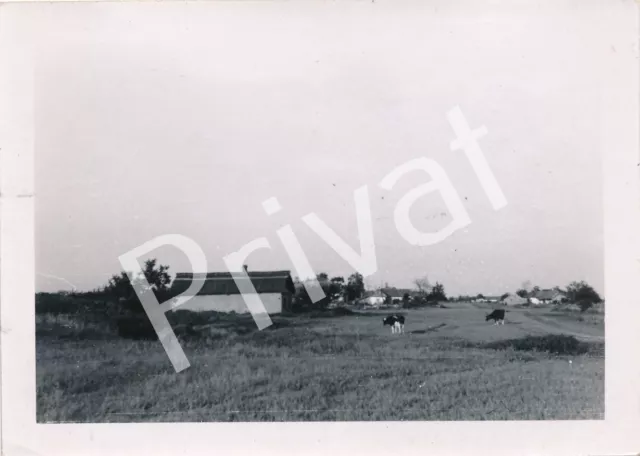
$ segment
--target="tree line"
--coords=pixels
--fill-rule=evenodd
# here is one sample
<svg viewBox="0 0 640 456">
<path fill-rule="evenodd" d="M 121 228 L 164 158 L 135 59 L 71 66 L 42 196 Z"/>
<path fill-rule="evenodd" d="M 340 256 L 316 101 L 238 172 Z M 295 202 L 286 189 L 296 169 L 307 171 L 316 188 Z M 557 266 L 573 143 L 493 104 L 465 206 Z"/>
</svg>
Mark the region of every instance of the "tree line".
<svg viewBox="0 0 640 456">
<path fill-rule="evenodd" d="M 90 291 L 72 293 L 76 295 L 116 303 L 121 312 L 139 314 L 145 312 L 135 292 L 133 285 L 148 287 L 148 291 L 153 292 L 159 302 L 163 302 L 172 297 L 170 286 L 172 279 L 168 265 L 162 265 L 154 258 L 144 261 L 141 275 L 131 280 L 131 274 L 123 271 L 110 277 L 105 285 Z M 325 298 L 315 303 L 311 301 L 303 281 L 298 278 L 294 278 L 294 288 L 293 303 L 296 310 L 313 309 L 324 309 L 333 301 L 355 302 L 364 296 L 366 289 L 363 275 L 357 272 L 352 274 L 347 277 L 337 276 L 330 277 L 328 273 L 322 272 L 316 275 L 316 279 L 325 294 Z M 402 299 L 407 308 L 411 304 L 415 305 L 448 300 L 442 283 L 437 282 L 432 286 L 426 276 L 415 280 L 417 292 L 410 295 L 406 292 Z"/>
</svg>

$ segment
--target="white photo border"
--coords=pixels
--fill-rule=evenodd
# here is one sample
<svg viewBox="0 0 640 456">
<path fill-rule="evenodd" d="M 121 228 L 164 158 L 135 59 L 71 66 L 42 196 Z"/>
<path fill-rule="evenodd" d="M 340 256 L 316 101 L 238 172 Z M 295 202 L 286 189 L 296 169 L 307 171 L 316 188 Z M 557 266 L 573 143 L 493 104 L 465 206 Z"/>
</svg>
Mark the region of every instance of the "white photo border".
<svg viewBox="0 0 640 456">
<path fill-rule="evenodd" d="M 640 449 L 640 320 L 640 304 L 637 291 L 640 275 L 640 250 L 639 133 L 638 8 L 636 2 L 586 2 L 600 17 L 601 29 L 593 31 L 598 34 L 600 70 L 602 74 L 601 109 L 601 148 L 603 152 L 605 241 L 606 339 L 606 397 L 605 420 L 599 421 L 414 422 L 226 423 L 90 424 L 36 424 L 35 323 L 34 186 L 34 62 L 29 43 L 39 4 L 8 4 L 0 9 L 0 280 L 2 453 L 9 455 L 99 455 L 152 453 L 158 455 L 227 453 L 240 454 L 380 454 L 485 454 L 494 456 L 508 454 L 612 455 L 637 453 Z M 552 9 L 577 10 L 584 2 L 573 0 L 554 3 Z M 288 2 L 271 2 L 272 8 L 287 8 Z M 396 2 L 398 8 L 409 8 L 414 2 Z M 457 1 L 460 10 L 473 2 Z M 318 2 L 308 1 L 309 15 Z M 486 6 L 499 7 L 502 2 L 486 2 Z M 336 8 L 352 2 L 334 3 Z M 126 3 L 112 6 L 126 8 Z"/>
</svg>

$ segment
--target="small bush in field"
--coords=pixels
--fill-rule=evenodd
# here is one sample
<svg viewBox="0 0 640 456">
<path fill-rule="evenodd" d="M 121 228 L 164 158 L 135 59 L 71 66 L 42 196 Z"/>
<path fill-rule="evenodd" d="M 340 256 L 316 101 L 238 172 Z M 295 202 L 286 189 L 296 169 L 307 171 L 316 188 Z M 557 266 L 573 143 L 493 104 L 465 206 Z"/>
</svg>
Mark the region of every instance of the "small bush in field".
<svg viewBox="0 0 640 456">
<path fill-rule="evenodd" d="M 312 318 L 334 317 L 345 316 L 349 316 L 354 315 L 353 311 L 346 308 L 338 307 L 337 308 L 321 311 L 317 311 L 313 312 L 309 315 L 311 319 Z"/>
<path fill-rule="evenodd" d="M 171 325 L 203 325 L 215 322 L 220 321 L 220 317 L 218 316 L 218 312 L 197 312 L 186 310 L 176 310 L 166 314 L 167 318 Z"/>
<path fill-rule="evenodd" d="M 64 293 L 37 293 L 35 301 L 36 309 L 36 314 L 50 314 L 54 315 L 65 314 L 74 314 L 79 312 L 82 307 L 81 303 Z"/>
<path fill-rule="evenodd" d="M 593 307 L 593 301 L 583 300 L 577 303 L 579 307 L 581 312 L 584 312 Z"/>
<path fill-rule="evenodd" d="M 36 314 L 36 338 L 44 337 L 58 339 L 85 340 L 96 340 L 113 339 L 116 335 L 107 320 L 78 318 L 78 315 L 68 314 L 62 314 L 45 313 L 43 314 Z"/>
<path fill-rule="evenodd" d="M 486 348 L 501 349 L 505 349 L 512 348 L 519 351 L 536 351 L 564 355 L 572 355 L 583 354 L 589 352 L 590 348 L 589 344 L 577 340 L 574 336 L 560 335 L 549 335 L 545 336 L 528 336 L 523 338 L 497 341 L 485 345 Z"/>
<path fill-rule="evenodd" d="M 137 316 L 124 316 L 116 319 L 116 323 L 118 334 L 121 337 L 129 339 L 142 340 L 157 340 L 157 335 L 153 327 L 147 317 Z"/>
</svg>

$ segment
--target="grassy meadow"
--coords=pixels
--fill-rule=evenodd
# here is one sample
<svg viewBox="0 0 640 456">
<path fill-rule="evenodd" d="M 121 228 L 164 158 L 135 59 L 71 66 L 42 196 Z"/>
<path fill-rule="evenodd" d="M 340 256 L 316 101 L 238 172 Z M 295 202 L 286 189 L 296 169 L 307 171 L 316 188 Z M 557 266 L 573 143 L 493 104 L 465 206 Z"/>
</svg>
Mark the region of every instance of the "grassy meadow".
<svg viewBox="0 0 640 456">
<path fill-rule="evenodd" d="M 604 328 L 602 315 L 526 308 L 509 310 L 505 326 L 495 326 L 483 319 L 489 307 L 468 303 L 447 303 L 447 308 L 396 310 L 406 316 L 405 334 L 391 335 L 389 327 L 382 327 L 382 317 L 392 311 L 333 312 L 273 317 L 274 325 L 259 332 L 249 315 L 220 316 L 195 335 L 180 337 L 191 367 L 176 375 L 159 341 L 123 340 L 108 326 L 63 315 L 37 315 L 37 420 L 43 422 L 240 421 L 405 420 L 533 420 L 602 419 L 604 415 Z M 566 335 L 562 343 L 549 335 Z"/>
</svg>

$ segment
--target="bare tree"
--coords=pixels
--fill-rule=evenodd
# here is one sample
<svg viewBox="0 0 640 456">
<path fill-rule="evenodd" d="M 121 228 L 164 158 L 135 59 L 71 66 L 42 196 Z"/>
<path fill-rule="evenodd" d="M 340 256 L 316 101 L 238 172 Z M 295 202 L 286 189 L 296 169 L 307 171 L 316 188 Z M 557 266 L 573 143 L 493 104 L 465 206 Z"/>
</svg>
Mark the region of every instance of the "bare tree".
<svg viewBox="0 0 640 456">
<path fill-rule="evenodd" d="M 422 277 L 414 279 L 414 283 L 420 292 L 420 293 L 425 294 L 429 294 L 431 291 L 432 287 L 427 276 Z"/>
</svg>

